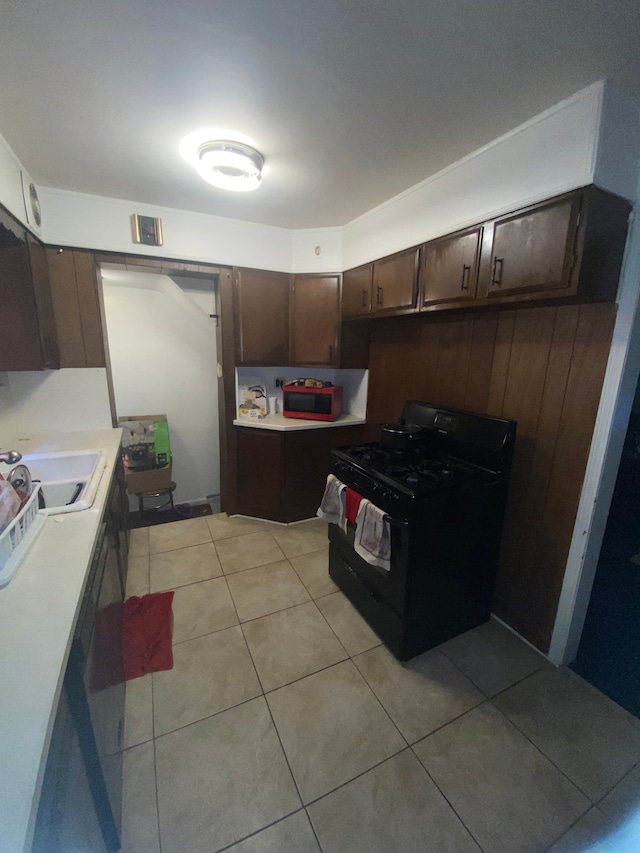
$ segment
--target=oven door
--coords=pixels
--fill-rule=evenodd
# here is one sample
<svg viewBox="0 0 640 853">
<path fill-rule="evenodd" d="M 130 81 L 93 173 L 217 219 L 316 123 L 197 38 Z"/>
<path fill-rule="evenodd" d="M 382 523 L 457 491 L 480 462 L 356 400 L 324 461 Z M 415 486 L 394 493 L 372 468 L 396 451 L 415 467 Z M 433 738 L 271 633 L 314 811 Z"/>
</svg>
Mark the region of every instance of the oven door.
<svg viewBox="0 0 640 853">
<path fill-rule="evenodd" d="M 403 556 L 404 538 L 408 535 L 403 526 L 392 526 L 392 541 L 391 568 L 389 572 L 366 563 L 353 549 L 353 526 L 349 525 L 345 534 L 336 524 L 329 524 L 329 575 L 380 638 L 399 660 L 406 660 L 416 652 L 407 646 L 405 626 L 406 620 L 404 613 L 406 582 L 406 566 Z"/>
<path fill-rule="evenodd" d="M 346 532 L 334 524 L 329 524 L 329 537 L 330 545 L 340 556 L 370 592 L 373 598 L 382 601 L 400 617 L 403 615 L 405 603 L 407 555 L 409 548 L 409 521 L 405 519 L 394 519 L 388 515 L 391 537 L 391 547 L 390 570 L 369 564 L 354 549 L 355 526 L 348 521 Z"/>
</svg>

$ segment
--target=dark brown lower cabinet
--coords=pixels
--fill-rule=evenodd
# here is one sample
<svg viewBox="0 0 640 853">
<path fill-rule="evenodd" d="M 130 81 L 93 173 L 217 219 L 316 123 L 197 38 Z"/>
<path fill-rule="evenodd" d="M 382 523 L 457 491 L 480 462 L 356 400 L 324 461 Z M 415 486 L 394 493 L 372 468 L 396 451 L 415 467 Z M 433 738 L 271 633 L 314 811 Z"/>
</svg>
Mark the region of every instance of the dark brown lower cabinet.
<svg viewBox="0 0 640 853">
<path fill-rule="evenodd" d="M 289 431 L 274 431 L 253 427 L 237 427 L 238 467 L 238 514 L 287 523 L 313 517 L 320 503 L 331 464 L 331 450 L 344 445 L 360 443 L 364 440 L 364 424 L 349 426 Z"/>
</svg>

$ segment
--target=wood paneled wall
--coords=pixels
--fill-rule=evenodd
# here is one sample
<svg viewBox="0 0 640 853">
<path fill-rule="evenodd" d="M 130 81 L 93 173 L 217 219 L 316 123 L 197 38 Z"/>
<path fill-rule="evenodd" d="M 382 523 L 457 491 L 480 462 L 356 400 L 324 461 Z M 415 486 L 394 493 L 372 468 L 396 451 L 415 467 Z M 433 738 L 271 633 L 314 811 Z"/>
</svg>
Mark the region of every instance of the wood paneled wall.
<svg viewBox="0 0 640 853">
<path fill-rule="evenodd" d="M 406 318 L 377 322 L 371 334 L 368 421 L 376 423 L 397 420 L 406 399 L 416 399 L 517 420 L 518 428 L 501 555 L 493 607 L 494 612 L 541 650 L 548 651 L 569 549 L 612 336 L 616 306 L 612 303 L 569 306 L 528 308 L 487 313 L 469 313 L 443 318 Z"/>
</svg>

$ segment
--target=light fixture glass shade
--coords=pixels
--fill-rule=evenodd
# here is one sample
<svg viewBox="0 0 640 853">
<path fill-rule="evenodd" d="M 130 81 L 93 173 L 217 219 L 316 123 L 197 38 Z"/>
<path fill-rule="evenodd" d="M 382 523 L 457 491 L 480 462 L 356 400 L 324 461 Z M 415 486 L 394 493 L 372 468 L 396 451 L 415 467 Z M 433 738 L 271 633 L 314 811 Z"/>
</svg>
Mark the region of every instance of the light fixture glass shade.
<svg viewBox="0 0 640 853">
<path fill-rule="evenodd" d="M 249 191 L 257 189 L 261 182 L 264 159 L 257 150 L 246 144 L 229 140 L 216 140 L 204 142 L 198 146 L 197 170 L 204 180 L 220 188 L 235 191 Z"/>
</svg>

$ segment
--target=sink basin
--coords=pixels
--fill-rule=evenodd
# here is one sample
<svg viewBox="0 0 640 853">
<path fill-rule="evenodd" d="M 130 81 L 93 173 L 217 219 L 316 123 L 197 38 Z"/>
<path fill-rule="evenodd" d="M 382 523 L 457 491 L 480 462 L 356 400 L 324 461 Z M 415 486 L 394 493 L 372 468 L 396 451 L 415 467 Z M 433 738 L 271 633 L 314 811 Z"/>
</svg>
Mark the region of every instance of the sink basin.
<svg viewBox="0 0 640 853">
<path fill-rule="evenodd" d="M 48 454 L 28 454 L 23 457 L 22 463 L 28 466 L 33 479 L 41 482 L 41 492 L 45 501 L 45 507 L 42 511 L 49 515 L 83 510 L 92 506 L 105 466 L 104 454 L 99 451 L 62 451 Z"/>
<path fill-rule="evenodd" d="M 53 482 L 63 480 L 71 480 L 77 478 L 86 480 L 90 479 L 94 472 L 101 455 L 98 451 L 69 452 L 69 451 L 46 454 L 31 454 L 23 457 L 22 462 L 28 466 L 33 479 L 37 479 L 43 482 Z"/>
<path fill-rule="evenodd" d="M 50 514 L 52 509 L 74 505 L 81 499 L 84 490 L 87 484 L 85 480 L 65 482 L 49 482 L 41 483 L 41 494 L 44 500 L 46 508 Z"/>
</svg>

